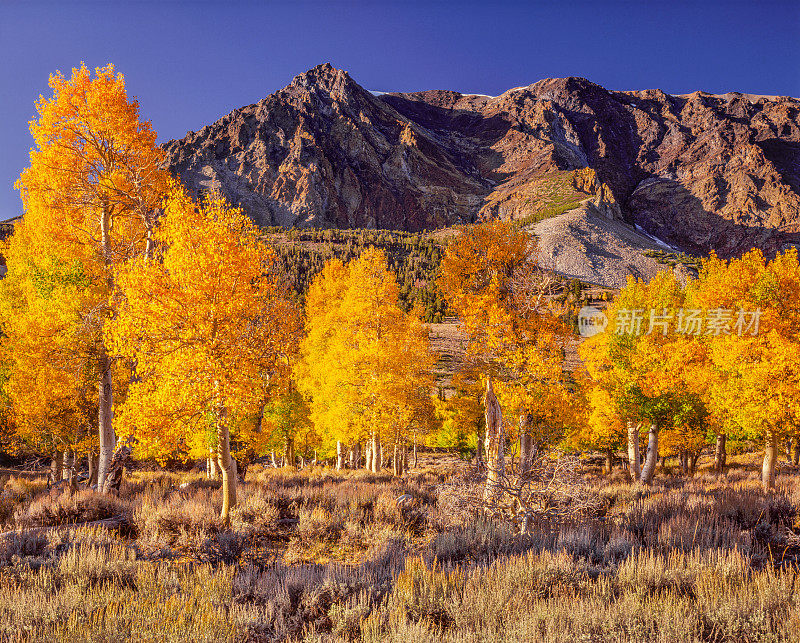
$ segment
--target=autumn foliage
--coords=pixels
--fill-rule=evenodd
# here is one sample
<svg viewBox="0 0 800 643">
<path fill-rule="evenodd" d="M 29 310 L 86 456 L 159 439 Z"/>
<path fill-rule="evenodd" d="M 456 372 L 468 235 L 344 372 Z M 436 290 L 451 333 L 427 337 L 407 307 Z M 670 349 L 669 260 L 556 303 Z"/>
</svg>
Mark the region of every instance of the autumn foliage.
<svg viewBox="0 0 800 643">
<path fill-rule="evenodd" d="M 521 476 L 536 451 L 603 450 L 610 471 L 618 451 L 627 449 L 632 482 L 652 485 L 658 463 L 675 456 L 686 474 L 693 473 L 701 452 L 728 439 L 764 445 L 763 486 L 773 488 L 778 442 L 800 437 L 800 374 L 797 333 L 800 326 L 800 267 L 795 249 L 769 260 L 756 251 L 728 261 L 712 256 L 702 261 L 698 277 L 686 283 L 667 270 L 647 283 L 631 278 L 606 309 L 609 329 L 581 343 L 582 366 L 569 370 L 565 356 L 578 342 L 573 326 L 582 287 L 540 268 L 535 237 L 516 222 L 493 222 L 466 226 L 449 242 L 374 236 L 404 255 L 403 261 L 375 247 L 317 256 L 306 273 L 290 261 L 292 235 L 264 235 L 247 216 L 216 193 L 192 195 L 167 174 L 155 133 L 126 92 L 124 78 L 110 66 L 91 72 L 84 67 L 50 77 L 51 97 L 38 100 L 30 162 L 17 181 L 26 213 L 3 251 L 9 271 L 0 285 L 2 441 L 13 431 L 17 444 L 54 458 L 99 456 L 99 487 L 102 491 L 117 438 L 133 446 L 133 457 L 165 463 L 176 458 L 206 460 L 209 476 L 222 475 L 224 523 L 236 503 L 238 468 L 277 450 L 288 468 L 336 458 L 337 467 L 363 465 L 377 473 L 390 462 L 398 476 L 408 468 L 407 449 L 421 441 L 489 457 L 489 475 L 505 476 L 504 457 L 519 457 Z M 449 376 L 442 379 L 423 318 L 440 321 L 445 308 L 455 316 L 465 347 Z M 334 235 L 316 231 L 293 235 L 300 240 L 332 239 Z M 743 311 L 757 311 L 758 328 L 743 327 Z M 411 246 L 424 249 L 425 266 L 414 258 Z"/>
<path fill-rule="evenodd" d="M 101 487 L 116 442 L 112 425 L 115 378 L 122 376 L 107 352 L 102 336 L 105 323 L 114 315 L 111 299 L 119 266 L 152 247 L 152 229 L 167 182 L 167 174 L 162 168 L 164 153 L 155 145 L 156 135 L 147 121 L 140 121 L 138 103 L 128 98 L 123 77 L 110 65 L 95 71 L 94 77 L 85 66 L 73 70 L 69 80 L 59 73 L 50 77 L 51 98 L 40 97 L 36 106 L 39 117 L 30 124 L 35 147 L 30 151 L 30 166 L 24 170 L 17 184 L 25 207 L 24 242 L 21 235 L 14 235 L 9 252 L 10 261 L 18 260 L 19 266 L 10 268 L 22 290 L 33 288 L 40 301 L 37 305 L 28 297 L 30 316 L 40 315 L 41 306 L 49 307 L 51 312 L 38 333 L 55 341 L 57 333 L 61 348 L 52 345 L 46 350 L 69 354 L 72 365 L 56 360 L 56 369 L 71 368 L 74 381 L 94 376 L 98 394 L 82 394 L 98 407 Z M 52 366 L 41 352 L 26 368 L 33 369 L 41 381 Z M 68 336 L 73 345 L 70 349 L 62 344 Z M 12 381 L 21 373 L 12 371 Z M 27 262 L 20 256 L 28 252 Z M 82 358 L 82 366 L 73 362 Z M 66 402 L 61 394 L 60 406 Z"/>
<path fill-rule="evenodd" d="M 329 452 L 336 442 L 351 444 L 369 441 L 373 453 L 381 443 L 404 446 L 412 429 L 425 429 L 432 413 L 430 395 L 433 358 L 429 350 L 427 332 L 413 313 L 406 313 L 400 308 L 395 277 L 387 268 L 386 256 L 382 251 L 370 250 L 346 264 L 333 259 L 311 285 L 306 304 L 306 335 L 301 344 L 301 357 L 296 370 L 299 386 L 308 395 L 311 405 L 311 419 L 328 443 L 322 447 Z"/>
<path fill-rule="evenodd" d="M 648 284 L 630 279 L 608 310 L 610 331 L 588 339 L 580 348 L 593 387 L 592 410 L 585 440 L 596 447 L 621 441 L 619 434 L 626 425 L 638 441 L 639 430 L 648 430 L 648 461 L 654 464 L 657 454 L 681 456 L 684 470 L 716 436 L 729 436 L 766 444 L 762 476 L 765 487 L 773 488 L 778 440 L 797 437 L 800 373 L 797 369 L 800 273 L 796 249 L 790 249 L 768 262 L 758 250 L 728 261 L 713 256 L 703 261 L 698 278 L 683 286 L 671 273 L 663 272 Z M 631 331 L 631 310 L 644 312 L 639 334 Z M 653 468 L 642 471 L 642 482 L 650 483 Z"/>
<path fill-rule="evenodd" d="M 219 196 L 209 196 L 198 206 L 178 187 L 168 197 L 155 233 L 156 257 L 141 256 L 125 265 L 118 277 L 119 306 L 110 333 L 112 351 L 134 361 L 137 381 L 131 387 L 119 419 L 120 429 L 136 435 L 144 452 L 158 455 L 169 451 L 177 441 L 184 440 L 193 447 L 189 454 L 204 457 L 210 448 L 217 455 L 225 486 L 235 490 L 235 474 L 230 455 L 230 428 L 260 414 L 264 387 L 286 377 L 286 357 L 294 339 L 292 320 L 295 314 L 280 275 L 275 269 L 275 254 L 259 240 L 256 227 L 240 210 L 229 208 Z M 235 491 L 224 496 L 235 504 Z"/>
</svg>

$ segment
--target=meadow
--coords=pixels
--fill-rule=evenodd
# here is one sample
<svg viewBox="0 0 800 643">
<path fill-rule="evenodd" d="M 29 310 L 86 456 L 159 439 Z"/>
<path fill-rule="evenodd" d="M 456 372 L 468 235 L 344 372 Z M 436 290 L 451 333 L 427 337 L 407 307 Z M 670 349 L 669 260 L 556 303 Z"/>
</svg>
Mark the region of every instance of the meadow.
<svg viewBox="0 0 800 643">
<path fill-rule="evenodd" d="M 111 66 L 51 75 L 52 98 L 38 101 L 30 163 L 17 182 L 26 212 L 1 250 L 8 271 L 0 283 L 0 457 L 16 464 L 35 459 L 52 466 L 51 484 L 35 471 L 0 471 L 0 641 L 784 641 L 798 638 L 800 396 L 800 260 L 795 247 L 769 258 L 756 249 L 736 259 L 701 259 L 696 280 L 666 269 L 647 282 L 631 278 L 604 308 L 609 331 L 577 338 L 583 302 L 600 288 L 543 270 L 525 220 L 492 221 L 428 235 L 383 231 L 263 230 L 216 189 L 196 196 L 169 175 L 153 129 L 126 94 L 124 78 Z M 594 174 L 577 171 L 508 198 L 539 203 L 548 217 L 576 204 L 581 181 L 595 181 L 591 193 L 611 195 Z M 614 462 L 625 451 L 630 473 L 600 474 L 592 457 Z M 416 461 L 417 448 L 474 456 L 473 464 L 447 454 Z M 779 446 L 795 447 L 789 466 L 779 462 Z M 761 477 L 753 459 L 763 449 Z M 663 465 L 677 459 L 679 474 Z"/>
<path fill-rule="evenodd" d="M 753 468 L 735 464 L 722 476 L 702 468 L 693 478 L 660 471 L 651 487 L 631 484 L 622 470 L 607 477 L 586 464 L 580 475 L 598 502 L 589 513 L 538 518 L 529 534 L 521 535 L 512 521 L 483 518 L 453 502 L 464 489 L 481 484 L 481 476 L 467 464 L 442 455 L 426 458 L 422 466 L 401 476 L 311 466 L 301 471 L 250 466 L 228 529 L 220 523 L 221 485 L 198 472 L 134 471 L 123 483 L 118 497 L 64 487 L 48 488 L 45 478 L 5 475 L 0 481 L 0 641 L 783 641 L 800 640 L 800 512 L 799 471 L 784 465 L 775 492 L 764 492 Z"/>
</svg>

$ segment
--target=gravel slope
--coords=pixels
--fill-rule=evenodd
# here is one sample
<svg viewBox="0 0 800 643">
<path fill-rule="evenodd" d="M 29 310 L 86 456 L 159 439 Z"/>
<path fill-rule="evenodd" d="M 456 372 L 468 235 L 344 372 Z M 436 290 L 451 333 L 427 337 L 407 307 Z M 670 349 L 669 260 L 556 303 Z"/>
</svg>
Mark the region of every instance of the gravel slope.
<svg viewBox="0 0 800 643">
<path fill-rule="evenodd" d="M 542 221 L 529 228 L 539 239 L 540 265 L 566 276 L 610 288 L 623 287 L 628 275 L 649 281 L 658 271 L 671 269 L 644 254 L 645 250 L 665 250 L 652 239 L 622 221 L 609 219 L 601 214 L 589 202 L 581 207 Z M 680 265 L 675 269 L 684 280 L 688 277 L 688 271 Z"/>
</svg>

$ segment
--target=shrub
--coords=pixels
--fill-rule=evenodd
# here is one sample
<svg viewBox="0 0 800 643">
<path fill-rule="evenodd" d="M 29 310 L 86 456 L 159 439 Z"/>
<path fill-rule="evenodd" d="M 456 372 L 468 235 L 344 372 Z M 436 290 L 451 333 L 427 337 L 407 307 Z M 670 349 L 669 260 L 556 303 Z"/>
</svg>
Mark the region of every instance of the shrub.
<svg viewBox="0 0 800 643">
<path fill-rule="evenodd" d="M 328 542 L 336 540 L 343 529 L 343 523 L 341 518 L 322 508 L 318 507 L 310 510 L 301 508 L 299 516 L 299 523 L 297 527 L 298 536 L 303 540 L 307 542 L 317 541 Z"/>
<path fill-rule="evenodd" d="M 120 516 L 127 518 L 130 513 L 130 507 L 128 503 L 116 497 L 89 490 L 74 492 L 66 490 L 56 496 L 46 495 L 41 496 L 32 501 L 26 508 L 16 513 L 14 519 L 16 526 L 25 528 L 62 525 L 89 522 Z"/>
</svg>

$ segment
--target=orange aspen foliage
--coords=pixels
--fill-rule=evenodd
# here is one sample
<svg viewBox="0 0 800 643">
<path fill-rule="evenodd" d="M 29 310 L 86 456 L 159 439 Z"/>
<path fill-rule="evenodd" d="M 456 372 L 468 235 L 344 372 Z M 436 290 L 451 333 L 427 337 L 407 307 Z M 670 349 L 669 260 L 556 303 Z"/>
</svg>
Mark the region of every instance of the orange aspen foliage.
<svg viewBox="0 0 800 643">
<path fill-rule="evenodd" d="M 111 315 L 110 298 L 118 267 L 132 256 L 152 250 L 152 232 L 157 209 L 167 184 L 168 175 L 162 168 L 164 153 L 155 145 L 156 135 L 148 122 L 140 120 L 138 102 L 128 99 L 123 78 L 110 66 L 96 69 L 94 77 L 85 66 L 73 70 L 69 80 L 58 72 L 50 77 L 51 98 L 40 97 L 36 106 L 39 116 L 29 124 L 35 145 L 30 154 L 31 166 L 23 171 L 17 183 L 25 208 L 25 220 L 32 230 L 31 241 L 39 254 L 65 255 L 79 262 L 82 272 L 94 287 L 83 319 L 93 327 L 96 348 L 93 368 L 98 378 L 100 469 L 99 488 L 103 488 L 104 479 L 115 443 L 113 424 L 113 366 L 102 341 L 102 328 Z"/>
<path fill-rule="evenodd" d="M 139 439 L 138 452 L 155 455 L 167 452 L 182 440 L 198 449 L 196 455 L 207 457 L 209 446 L 217 455 L 223 479 L 223 522 L 236 502 L 235 470 L 230 454 L 231 426 L 262 411 L 264 380 L 275 382 L 286 375 L 286 352 L 294 341 L 287 335 L 294 329 L 296 313 L 278 270 L 275 253 L 259 239 L 257 227 L 238 209 L 229 208 L 220 196 L 209 196 L 197 207 L 182 189 L 174 188 L 165 204 L 164 213 L 156 229 L 156 261 L 136 258 L 119 271 L 118 286 L 121 299 L 118 314 L 111 325 L 110 342 L 116 352 L 135 359 L 140 382 L 133 384 L 119 418 L 120 426 Z"/>
<path fill-rule="evenodd" d="M 502 407 L 520 419 L 523 450 L 532 448 L 535 441 L 541 447 L 559 440 L 565 427 L 574 422 L 575 412 L 563 367 L 563 346 L 570 332 L 559 318 L 563 311 L 552 296 L 555 284 L 553 278 L 537 266 L 535 241 L 529 234 L 508 222 L 494 222 L 471 227 L 447 247 L 441 266 L 438 284 L 450 307 L 458 316 L 468 337 L 467 360 L 484 378 L 496 381 L 494 389 Z"/>
</svg>

